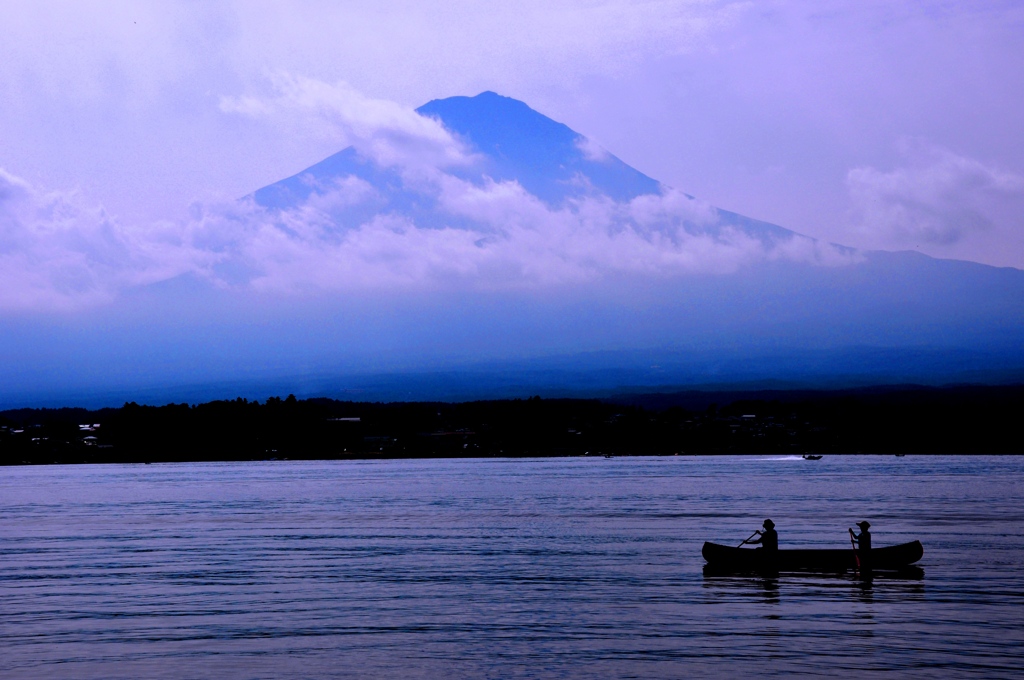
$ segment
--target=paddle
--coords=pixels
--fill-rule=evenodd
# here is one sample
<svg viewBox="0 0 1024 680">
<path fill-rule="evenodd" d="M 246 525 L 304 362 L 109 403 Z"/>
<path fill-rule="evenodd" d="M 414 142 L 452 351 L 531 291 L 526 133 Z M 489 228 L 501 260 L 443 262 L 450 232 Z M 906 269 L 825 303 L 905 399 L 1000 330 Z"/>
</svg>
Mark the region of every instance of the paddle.
<svg viewBox="0 0 1024 680">
<path fill-rule="evenodd" d="M 737 548 L 742 547 L 743 543 L 744 544 L 756 535 L 760 534 L 760 530 L 755 530 L 755 532 L 737 546 Z"/>
<path fill-rule="evenodd" d="M 852 529 L 848 529 L 850 536 L 851 544 L 854 554 L 856 567 L 858 571 L 861 566 L 858 553 L 856 547 L 854 540 L 854 535 Z"/>
</svg>

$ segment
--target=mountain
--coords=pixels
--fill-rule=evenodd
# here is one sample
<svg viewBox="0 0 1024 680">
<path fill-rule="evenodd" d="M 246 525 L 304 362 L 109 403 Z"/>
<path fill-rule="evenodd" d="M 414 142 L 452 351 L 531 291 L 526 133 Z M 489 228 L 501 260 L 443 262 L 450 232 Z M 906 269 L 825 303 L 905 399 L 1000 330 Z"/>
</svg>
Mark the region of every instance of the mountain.
<svg viewBox="0 0 1024 680">
<path fill-rule="evenodd" d="M 199 216 L 189 227 L 189 254 L 203 266 L 194 272 L 130 288 L 107 305 L 65 315 L 0 318 L 0 407 L 77 404 L 96 407 L 131 400 L 157 402 L 287 394 L 364 399 L 471 399 L 535 394 L 588 396 L 700 386 L 820 388 L 892 383 L 1004 382 L 1024 380 L 1024 272 L 906 252 L 861 252 L 724 210 L 657 182 L 574 131 L 513 99 L 489 93 L 431 101 L 417 110 L 423 118 L 381 130 L 299 173 L 256 191 L 223 213 Z"/>
<path fill-rule="evenodd" d="M 973 349 L 996 346 L 1015 355 L 1024 336 L 1024 271 L 959 261 L 938 260 L 913 252 L 859 252 L 838 245 L 821 243 L 781 227 L 704 204 L 683 193 L 682 210 L 664 207 L 673 190 L 629 166 L 578 133 L 512 99 L 488 91 L 473 97 L 453 97 L 429 102 L 416 111 L 437 120 L 474 153 L 475 163 L 448 171 L 476 187 L 511 182 L 552 211 L 581 211 L 587 199 L 630 207 L 660 200 L 656 217 L 643 223 L 624 207 L 609 230 L 629 227 L 646 236 L 668 235 L 667 248 L 685 237 L 710 237 L 709 242 L 748 237 L 766 248 L 734 268 L 701 270 L 663 278 L 630 276 L 630 285 L 658 291 L 644 305 L 667 304 L 691 317 L 676 323 L 677 332 L 714 343 L 748 347 L 760 338 L 774 347 L 934 347 Z M 419 226 L 493 230 L 494 225 L 481 225 L 445 207 L 438 191 L 409 185 L 400 167 L 382 167 L 351 146 L 286 179 L 254 192 L 253 199 L 270 210 L 289 210 L 304 205 L 346 178 L 358 178 L 374 188 L 377 198 L 357 206 L 346 205 L 331 215 L 337 225 L 356 225 L 376 213 L 400 214 Z M 680 345 L 680 335 L 668 332 L 647 339 L 663 346 Z M 622 270 L 610 274 L 621 285 Z M 592 281 L 590 288 L 602 289 L 602 281 Z M 537 232 L 547 226 L 538 220 Z"/>
<path fill-rule="evenodd" d="M 640 227 L 672 234 L 741 234 L 770 247 L 766 256 L 725 272 L 710 271 L 668 278 L 611 276 L 627 293 L 627 301 L 594 300 L 608 291 L 602 282 L 588 284 L 596 293 L 569 305 L 579 322 L 620 354 L 601 356 L 618 383 L 657 382 L 641 364 L 676 366 L 660 379 L 686 381 L 859 377 L 870 380 L 994 380 L 1024 366 L 1024 272 L 966 262 L 939 260 L 912 252 L 865 252 L 818 242 L 781 227 L 692 200 L 692 208 Z M 455 97 L 428 102 L 416 112 L 438 120 L 480 160 L 451 171 L 476 186 L 512 182 L 554 211 L 596 198 L 628 206 L 672 191 L 565 126 L 510 98 L 486 91 L 474 97 Z M 253 198 L 271 210 L 294 208 L 342 177 L 358 177 L 381 191 L 372 211 L 404 213 L 419 225 L 468 227 L 440 204 L 435 193 L 410 191 L 397 168 L 383 169 L 350 147 L 291 177 L 257 191 Z M 551 311 L 534 302 L 536 323 L 515 324 L 519 333 L 546 327 L 565 340 L 540 350 L 524 341 L 525 353 L 574 357 L 573 347 L 593 349 L 563 321 L 550 320 Z M 567 373 L 578 383 L 600 372 L 603 364 L 591 355 Z M 795 258 L 785 255 L 793 243 L 816 255 Z M 640 363 L 625 358 L 628 347 L 648 351 Z M 493 327 L 493 319 L 474 318 L 470 323 Z M 355 222 L 368 215 L 336 215 Z M 608 333 L 610 325 L 625 331 Z"/>
<path fill-rule="evenodd" d="M 522 102 L 487 91 L 473 97 L 453 97 L 429 102 L 416 110 L 421 115 L 436 119 L 474 151 L 481 160 L 467 168 L 451 168 L 452 174 L 481 186 L 485 181 L 514 182 L 552 208 L 563 207 L 567 201 L 589 197 L 603 197 L 622 203 L 644 196 L 658 196 L 666 188 L 565 125 L 538 113 Z M 442 220 L 436 199 L 428 193 L 410 191 L 398 167 L 382 167 L 350 146 L 299 173 L 256 191 L 252 196 L 260 206 L 275 209 L 294 209 L 334 187 L 339 179 L 349 177 L 361 178 L 378 190 L 381 200 L 333 216 L 338 220 L 354 224 L 382 211 L 396 210 L 413 218 L 420 225 L 451 224 L 451 214 Z M 784 228 L 707 205 L 714 215 L 713 228 L 734 227 L 762 239 L 784 239 L 795 235 Z"/>
</svg>

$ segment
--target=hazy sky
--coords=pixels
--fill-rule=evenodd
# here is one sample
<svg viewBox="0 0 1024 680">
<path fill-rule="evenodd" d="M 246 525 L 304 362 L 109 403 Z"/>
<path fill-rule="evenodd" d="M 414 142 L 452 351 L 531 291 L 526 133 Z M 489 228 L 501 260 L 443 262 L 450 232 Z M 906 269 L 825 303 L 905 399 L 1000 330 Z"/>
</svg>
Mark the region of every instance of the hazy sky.
<svg viewBox="0 0 1024 680">
<path fill-rule="evenodd" d="M 62 193 L 70 203 L 96 215 L 99 235 L 107 219 L 130 229 L 158 230 L 164 221 L 186 219 L 192 202 L 232 199 L 291 174 L 342 148 L 360 134 L 359 116 L 399 117 L 430 99 L 492 90 L 518 99 L 581 132 L 646 174 L 716 205 L 850 246 L 919 250 L 935 255 L 1024 268 L 1024 3 L 1007 1 L 882 1 L 496 2 L 54 2 L 4 2 L 0 26 L 0 192 Z M 321 125 L 304 115 L 244 115 L 296 79 L 352 94 L 359 107 L 346 125 Z"/>
</svg>

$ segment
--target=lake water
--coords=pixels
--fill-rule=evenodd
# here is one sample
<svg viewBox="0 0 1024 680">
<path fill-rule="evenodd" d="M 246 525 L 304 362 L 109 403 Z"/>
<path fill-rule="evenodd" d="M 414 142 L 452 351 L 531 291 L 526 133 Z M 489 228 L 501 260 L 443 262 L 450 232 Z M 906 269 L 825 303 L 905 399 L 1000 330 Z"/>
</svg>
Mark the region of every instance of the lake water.
<svg viewBox="0 0 1024 680">
<path fill-rule="evenodd" d="M 0 469 L 0 676 L 7 678 L 309 678 L 710 677 L 746 674 L 865 677 L 888 671 L 894 677 L 1023 677 L 1024 661 L 1024 457 L 827 457 L 820 461 L 742 457 L 669 457 L 315 462 L 18 467 Z M 848 547 L 847 527 L 868 518 L 876 547 L 920 538 L 925 547 L 921 578 L 908 580 L 846 576 L 704 577 L 700 552 L 704 540 L 739 543 L 769 516 L 777 523 L 782 546 Z"/>
</svg>

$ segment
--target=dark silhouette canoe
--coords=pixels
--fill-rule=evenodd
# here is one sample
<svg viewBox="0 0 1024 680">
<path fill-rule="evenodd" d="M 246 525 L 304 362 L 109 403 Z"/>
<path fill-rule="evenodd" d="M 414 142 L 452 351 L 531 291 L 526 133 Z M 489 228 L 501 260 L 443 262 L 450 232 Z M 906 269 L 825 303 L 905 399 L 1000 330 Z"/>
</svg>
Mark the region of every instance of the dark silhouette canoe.
<svg viewBox="0 0 1024 680">
<path fill-rule="evenodd" d="M 721 570 L 748 571 L 764 570 L 769 571 L 844 571 L 858 568 L 854 549 L 779 549 L 773 558 L 760 549 L 738 548 L 705 542 L 701 553 L 709 565 Z M 898 545 L 871 549 L 869 556 L 861 555 L 862 567 L 874 570 L 898 570 L 919 561 L 923 555 L 923 547 L 919 540 Z"/>
</svg>

